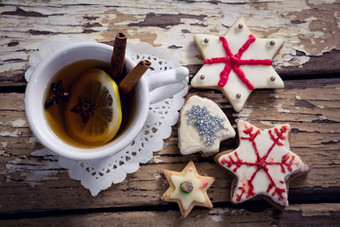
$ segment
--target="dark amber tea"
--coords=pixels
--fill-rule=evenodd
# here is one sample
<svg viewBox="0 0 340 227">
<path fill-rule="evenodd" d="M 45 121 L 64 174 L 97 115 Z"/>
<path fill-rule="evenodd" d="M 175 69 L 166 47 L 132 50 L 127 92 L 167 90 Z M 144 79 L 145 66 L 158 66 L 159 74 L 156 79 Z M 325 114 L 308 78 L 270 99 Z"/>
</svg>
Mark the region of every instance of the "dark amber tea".
<svg viewBox="0 0 340 227">
<path fill-rule="evenodd" d="M 51 82 L 51 88 L 45 93 L 45 110 L 47 122 L 52 130 L 60 139 L 69 144 L 77 147 L 86 148 L 103 145 L 115 138 L 119 137 L 128 127 L 135 113 L 135 105 L 136 99 L 133 92 L 127 96 L 119 95 L 118 87 L 108 75 L 111 66 L 107 63 L 95 60 L 84 60 L 68 65 L 59 71 Z"/>
</svg>

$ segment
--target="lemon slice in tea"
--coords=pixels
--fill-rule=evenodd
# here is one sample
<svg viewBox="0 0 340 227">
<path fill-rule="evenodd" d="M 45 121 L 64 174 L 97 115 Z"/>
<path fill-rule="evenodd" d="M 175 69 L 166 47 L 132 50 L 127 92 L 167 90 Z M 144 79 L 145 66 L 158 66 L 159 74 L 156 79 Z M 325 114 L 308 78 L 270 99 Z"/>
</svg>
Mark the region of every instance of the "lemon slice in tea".
<svg viewBox="0 0 340 227">
<path fill-rule="evenodd" d="M 113 139 L 120 127 L 122 120 L 122 114 L 120 98 L 117 84 L 110 77 L 105 71 L 95 68 L 93 68 L 88 70 L 80 76 L 78 80 L 75 81 L 71 90 L 71 96 L 68 104 L 67 105 L 65 116 L 65 124 L 68 132 L 72 138 L 81 143 L 88 145 L 102 145 Z"/>
</svg>

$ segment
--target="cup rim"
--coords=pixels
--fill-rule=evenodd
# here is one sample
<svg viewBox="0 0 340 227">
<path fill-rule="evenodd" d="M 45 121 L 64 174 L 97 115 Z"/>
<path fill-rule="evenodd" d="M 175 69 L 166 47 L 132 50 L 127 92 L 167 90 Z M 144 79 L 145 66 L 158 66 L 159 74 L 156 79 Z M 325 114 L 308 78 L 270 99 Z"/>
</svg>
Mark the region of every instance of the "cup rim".
<svg viewBox="0 0 340 227">
<path fill-rule="evenodd" d="M 105 44 L 99 43 L 85 42 L 83 43 L 78 43 L 70 44 L 55 51 L 42 60 L 33 72 L 27 84 L 24 101 L 26 117 L 28 122 L 29 127 L 39 142 L 53 153 L 68 159 L 77 160 L 92 160 L 101 159 L 118 153 L 128 146 L 136 137 L 143 127 L 147 117 L 149 108 L 149 92 L 147 84 L 143 76 L 136 85 L 135 90 L 138 94 L 136 99 L 141 100 L 140 108 L 136 112 L 138 119 L 134 119 L 129 130 L 127 130 L 115 140 L 115 139 L 107 144 L 98 147 L 82 148 L 76 147 L 64 142 L 58 137 L 54 133 L 51 128 L 47 124 L 46 119 L 40 119 L 34 115 L 39 111 L 43 112 L 44 108 L 40 106 L 39 102 L 35 102 L 32 92 L 34 92 L 44 69 L 48 68 L 51 63 L 55 61 L 69 51 L 80 51 L 83 49 L 90 48 L 101 48 L 104 56 L 104 52 L 109 50 L 112 55 L 113 47 Z M 136 63 L 129 57 L 125 55 L 125 59 L 128 70 L 132 69 Z M 69 63 L 69 64 L 82 60 L 80 59 Z M 49 77 L 51 79 L 58 71 Z M 59 69 L 60 70 L 68 65 L 67 64 Z M 85 59 L 92 59 L 91 56 Z"/>
</svg>

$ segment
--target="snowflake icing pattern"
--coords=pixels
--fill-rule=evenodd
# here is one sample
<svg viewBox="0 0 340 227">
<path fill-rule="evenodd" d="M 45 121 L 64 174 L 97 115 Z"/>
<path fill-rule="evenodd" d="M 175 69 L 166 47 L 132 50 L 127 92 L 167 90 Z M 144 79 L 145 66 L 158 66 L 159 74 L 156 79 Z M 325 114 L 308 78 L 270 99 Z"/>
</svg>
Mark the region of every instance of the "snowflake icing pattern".
<svg viewBox="0 0 340 227">
<path fill-rule="evenodd" d="M 240 142 L 240 147 L 233 152 L 220 156 L 219 159 L 220 164 L 235 174 L 238 178 L 237 186 L 236 186 L 233 197 L 233 202 L 238 203 L 260 194 L 266 195 L 270 197 L 276 202 L 283 206 L 287 206 L 288 204 L 285 177 L 297 171 L 307 171 L 308 167 L 301 160 L 298 156 L 285 147 L 284 141 L 286 141 L 289 130 L 289 125 L 282 125 L 269 130 L 262 131 L 251 125 L 241 121 L 239 126 Z M 259 146 L 263 146 L 263 144 L 258 144 L 255 139 L 262 136 L 268 136 L 269 133 L 269 148 L 264 153 Z M 246 154 L 248 152 L 255 152 L 255 160 L 251 161 L 246 161 L 239 156 L 242 152 L 243 157 L 251 156 Z M 246 140 L 250 142 L 252 147 L 251 151 L 242 148 L 242 143 L 246 143 Z M 257 175 L 261 172 L 266 173 L 257 178 Z M 258 183 L 262 184 L 263 191 L 262 190 Z M 263 185 L 266 181 L 268 185 Z M 279 167 L 278 171 L 274 170 Z"/>
</svg>

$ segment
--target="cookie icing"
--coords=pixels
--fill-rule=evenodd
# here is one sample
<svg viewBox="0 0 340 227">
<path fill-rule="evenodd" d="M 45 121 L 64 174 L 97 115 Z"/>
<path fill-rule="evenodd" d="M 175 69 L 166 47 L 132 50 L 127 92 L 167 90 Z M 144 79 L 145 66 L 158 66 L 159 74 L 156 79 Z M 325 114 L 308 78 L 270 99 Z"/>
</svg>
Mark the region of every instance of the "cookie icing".
<svg viewBox="0 0 340 227">
<path fill-rule="evenodd" d="M 222 41 L 222 45 L 228 56 L 224 57 L 220 57 L 208 59 L 204 60 L 204 64 L 209 64 L 222 63 L 226 64 L 220 74 L 220 79 L 218 83 L 218 87 L 224 87 L 228 80 L 231 71 L 232 69 L 242 82 L 247 86 L 249 90 L 254 90 L 254 86 L 246 77 L 244 73 L 240 68 L 240 65 L 272 65 L 272 61 L 268 59 L 247 59 L 245 60 L 241 59 L 242 55 L 250 46 L 256 39 L 253 35 L 249 35 L 248 39 L 239 50 L 237 54 L 233 54 L 230 49 L 227 41 L 225 37 L 219 37 L 220 41 Z"/>
<path fill-rule="evenodd" d="M 211 208 L 214 207 L 213 206 L 207 194 L 207 190 L 211 185 L 215 179 L 214 177 L 204 176 L 199 175 L 193 162 L 191 160 L 181 172 L 177 172 L 168 170 L 163 170 L 164 174 L 166 178 L 169 183 L 169 187 L 166 192 L 162 195 L 161 200 L 166 201 L 177 202 L 180 208 L 181 213 L 185 218 L 196 205 Z"/>
<path fill-rule="evenodd" d="M 179 176 L 171 176 L 171 180 L 175 186 L 176 188 L 174 192 L 170 195 L 170 198 L 175 199 L 179 199 L 181 202 L 184 209 L 185 210 L 187 210 L 192 202 L 195 201 L 200 203 L 204 203 L 205 201 L 204 192 L 201 190 L 207 186 L 206 181 L 197 179 L 195 176 L 192 168 L 189 168 L 185 175 L 183 177 Z M 184 182 L 189 182 L 191 183 L 193 188 L 192 189 L 189 193 L 187 192 L 183 192 L 180 187 L 180 185 Z"/>
<path fill-rule="evenodd" d="M 184 155 L 188 155 L 196 152 L 201 151 L 205 154 L 210 154 L 219 151 L 220 142 L 227 139 L 235 137 L 235 131 L 231 125 L 227 117 L 224 113 L 215 102 L 206 98 L 202 98 L 198 96 L 191 96 L 186 102 L 182 109 L 180 113 L 180 123 L 178 132 L 179 138 L 179 144 L 180 152 Z M 190 119 L 188 112 L 190 112 L 194 106 L 198 106 L 201 108 L 206 108 L 210 115 L 218 117 L 224 119 L 221 123 L 223 127 L 215 132 L 215 136 L 213 144 L 205 143 L 207 142 L 203 139 L 197 126 L 187 121 Z"/>
<path fill-rule="evenodd" d="M 298 155 L 289 150 L 289 146 L 288 135 L 291 127 L 287 124 L 281 125 L 263 131 L 248 123 L 241 120 L 238 123 L 238 128 L 240 144 L 238 148 L 232 152 L 219 156 L 218 163 L 231 172 L 237 177 L 236 185 L 232 195 L 232 203 L 240 203 L 259 195 L 267 196 L 277 203 L 282 206 L 288 206 L 288 198 L 286 182 L 291 175 L 300 172 L 308 171 L 309 167 L 304 163 Z"/>
<path fill-rule="evenodd" d="M 224 37 L 220 37 L 211 35 L 199 34 L 194 35 L 194 39 L 204 59 L 204 65 L 192 79 L 191 84 L 193 87 L 218 89 L 222 91 L 233 107 L 236 111 L 240 111 L 243 107 L 252 90 L 259 88 L 284 88 L 283 82 L 272 66 L 271 60 L 276 53 L 281 47 L 284 42 L 280 39 L 275 39 L 255 38 L 251 33 L 244 22 L 243 18 L 239 18 L 230 28 Z"/>
</svg>

